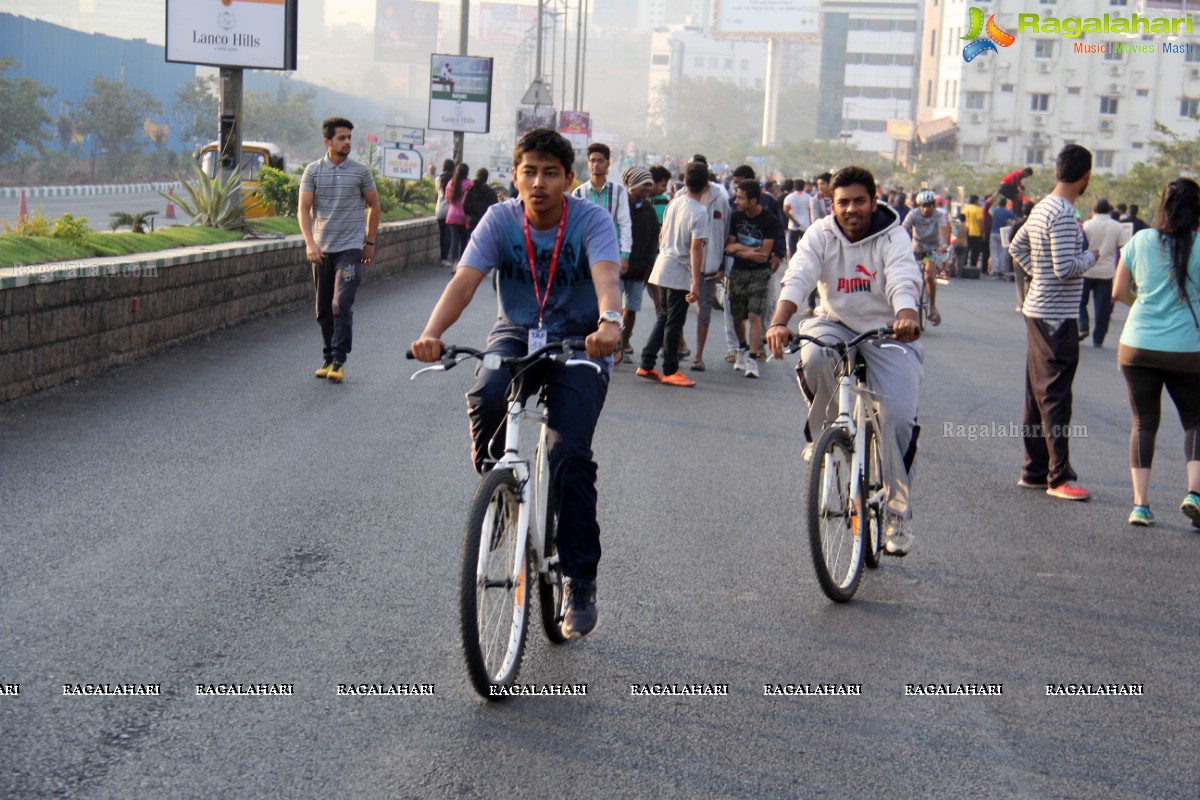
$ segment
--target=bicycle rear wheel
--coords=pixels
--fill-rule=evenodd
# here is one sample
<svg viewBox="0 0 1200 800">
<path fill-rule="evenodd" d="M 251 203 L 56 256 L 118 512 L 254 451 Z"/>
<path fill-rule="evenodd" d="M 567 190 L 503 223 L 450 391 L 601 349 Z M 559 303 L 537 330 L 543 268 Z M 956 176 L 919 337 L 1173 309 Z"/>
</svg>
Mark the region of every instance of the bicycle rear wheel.
<svg viewBox="0 0 1200 800">
<path fill-rule="evenodd" d="M 859 503 L 858 518 L 860 535 L 864 548 L 863 555 L 866 566 L 872 569 L 878 568 L 883 548 L 883 522 L 884 506 L 882 470 L 882 459 L 877 433 L 872 423 L 868 422 L 865 439 L 865 451 L 863 455 L 863 468 L 860 474 Z"/>
<path fill-rule="evenodd" d="M 483 476 L 474 493 L 464 537 L 460 586 L 460 620 L 465 662 L 472 685 L 481 696 L 491 700 L 490 686 L 511 685 L 519 669 L 525 643 L 529 605 L 530 561 L 527 548 L 521 548 L 518 558 L 521 493 L 515 475 L 509 469 L 495 469 Z"/>
<path fill-rule="evenodd" d="M 831 601 L 846 602 L 854 595 L 861 577 L 863 557 L 862 539 L 853 522 L 854 511 L 851 499 L 852 482 L 857 479 L 852 470 L 853 443 L 849 433 L 845 428 L 835 427 L 824 431 L 816 444 L 810 466 L 807 517 L 813 565 L 822 588 Z"/>
<path fill-rule="evenodd" d="M 556 645 L 568 641 L 561 632 L 562 614 L 562 572 L 556 556 L 557 515 L 555 511 L 554 495 L 551 486 L 546 440 L 546 430 L 543 426 L 535 456 L 532 473 L 534 525 L 538 526 L 543 544 L 543 563 L 548 565 L 546 571 L 538 576 L 538 598 L 543 630 L 548 640 Z"/>
</svg>

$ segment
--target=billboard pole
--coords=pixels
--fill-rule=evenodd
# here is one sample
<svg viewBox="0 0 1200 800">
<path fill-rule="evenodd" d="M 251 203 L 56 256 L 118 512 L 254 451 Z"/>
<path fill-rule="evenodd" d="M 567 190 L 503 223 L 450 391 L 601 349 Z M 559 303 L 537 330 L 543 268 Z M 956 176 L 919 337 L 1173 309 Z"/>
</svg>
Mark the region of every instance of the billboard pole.
<svg viewBox="0 0 1200 800">
<path fill-rule="evenodd" d="M 575 61 L 573 103 L 573 110 L 577 111 L 581 110 L 579 98 L 580 86 L 580 71 L 581 61 L 580 56 L 582 41 L 583 0 L 577 0 L 577 13 Z"/>
<path fill-rule="evenodd" d="M 765 147 L 776 145 L 778 141 L 778 135 L 777 130 L 779 97 L 782 74 L 782 60 L 781 56 L 782 42 L 778 37 L 768 37 L 767 42 L 767 54 L 764 109 L 761 145 Z"/>
<path fill-rule="evenodd" d="M 460 9 L 459 55 L 464 56 L 468 55 L 469 7 L 469 0 L 461 0 Z M 462 163 L 464 159 L 464 133 L 456 130 L 453 135 L 453 157 L 456 164 Z"/>
<path fill-rule="evenodd" d="M 240 173 L 241 159 L 242 127 L 243 71 L 242 67 L 232 67 L 222 66 L 219 73 L 220 95 L 219 124 L 219 171 L 222 178 L 226 179 L 232 173 Z"/>
</svg>

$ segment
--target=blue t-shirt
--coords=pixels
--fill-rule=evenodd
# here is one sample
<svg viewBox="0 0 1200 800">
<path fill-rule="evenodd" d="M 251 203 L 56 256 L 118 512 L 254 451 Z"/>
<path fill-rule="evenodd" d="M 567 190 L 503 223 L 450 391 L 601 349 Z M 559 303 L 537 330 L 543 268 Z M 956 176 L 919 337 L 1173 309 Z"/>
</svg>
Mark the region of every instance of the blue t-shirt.
<svg viewBox="0 0 1200 800">
<path fill-rule="evenodd" d="M 1192 315 L 1179 297 L 1176 283 L 1171 274 L 1169 250 L 1157 230 L 1150 228 L 1136 233 L 1120 252 L 1137 288 L 1137 298 L 1130 310 L 1119 341 L 1129 347 L 1166 352 L 1200 352 L 1200 332 Z M 1200 316 L 1200 251 L 1200 244 L 1194 241 L 1188 266 L 1188 291 L 1193 311 Z"/>
<path fill-rule="evenodd" d="M 582 337 L 596 331 L 599 314 L 598 300 L 591 274 L 591 264 L 603 262 L 620 263 L 615 227 L 606 210 L 583 199 L 567 196 L 567 220 L 553 282 L 545 295 L 557 226 L 547 231 L 529 228 L 535 251 L 538 292 L 547 298 L 541 320 L 549 341 Z M 497 270 L 499 317 L 489 339 L 511 338 L 527 341 L 528 330 L 538 326 L 539 306 L 532 283 L 523 230 L 524 207 L 520 198 L 493 205 L 474 231 L 459 264 L 486 274 Z"/>
<path fill-rule="evenodd" d="M 996 236 L 1000 236 L 1000 229 L 1008 225 L 1011 220 L 1015 215 L 1013 211 L 1006 207 L 996 207 L 991 210 L 992 222 L 991 235 Z"/>
</svg>

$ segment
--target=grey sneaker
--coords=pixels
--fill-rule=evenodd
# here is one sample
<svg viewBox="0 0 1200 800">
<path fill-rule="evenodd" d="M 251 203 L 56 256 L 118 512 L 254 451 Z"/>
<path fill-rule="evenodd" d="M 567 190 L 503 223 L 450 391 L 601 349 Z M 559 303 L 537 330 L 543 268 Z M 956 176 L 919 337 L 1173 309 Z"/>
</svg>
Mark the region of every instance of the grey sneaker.
<svg viewBox="0 0 1200 800">
<path fill-rule="evenodd" d="M 746 368 L 749 352 L 748 350 L 738 350 L 734 366 L 734 369 L 738 371 L 744 371 Z"/>
<path fill-rule="evenodd" d="M 915 544 L 915 538 L 908 529 L 908 521 L 896 515 L 889 515 L 887 519 L 884 548 L 889 555 L 903 557 L 911 551 Z"/>
<path fill-rule="evenodd" d="M 748 356 L 745 362 L 744 369 L 745 378 L 759 378 L 758 360 L 752 356 Z"/>
<path fill-rule="evenodd" d="M 561 633 L 566 639 L 579 638 L 593 632 L 598 620 L 596 605 L 596 584 L 594 580 L 564 578 L 563 583 L 565 615 L 561 625 Z"/>
</svg>

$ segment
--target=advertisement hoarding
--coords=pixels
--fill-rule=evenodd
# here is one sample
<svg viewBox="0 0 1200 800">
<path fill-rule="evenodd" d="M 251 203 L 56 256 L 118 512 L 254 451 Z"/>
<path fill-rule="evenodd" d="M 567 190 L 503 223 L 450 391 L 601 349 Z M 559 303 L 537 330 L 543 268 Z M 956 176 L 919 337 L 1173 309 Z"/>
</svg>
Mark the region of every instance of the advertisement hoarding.
<svg viewBox="0 0 1200 800">
<path fill-rule="evenodd" d="M 216 66 L 282 70 L 296 70 L 297 0 L 166 0 L 166 61 Z"/>
<path fill-rule="evenodd" d="M 430 56 L 430 76 L 429 129 L 478 133 L 487 133 L 490 129 L 490 106 L 492 87 L 493 59 L 489 57 L 463 56 L 434 54 Z"/>
<path fill-rule="evenodd" d="M 411 149 L 391 147 L 384 147 L 383 152 L 383 168 L 382 172 L 385 177 L 393 179 L 418 181 L 423 178 L 423 160 L 420 153 Z"/>
<path fill-rule="evenodd" d="M 521 106 L 517 110 L 516 134 L 518 139 L 533 130 L 539 128 L 556 128 L 557 116 L 555 109 L 549 106 Z"/>
<path fill-rule="evenodd" d="M 528 33 L 536 28 L 537 10 L 536 6 L 489 2 L 481 2 L 479 6 L 478 38 L 481 43 L 514 46 L 520 45 Z"/>
<path fill-rule="evenodd" d="M 718 38 L 740 38 L 755 39 L 778 38 L 800 38 L 820 35 L 820 0 L 713 0 L 712 35 Z"/>
<path fill-rule="evenodd" d="M 590 143 L 591 125 L 589 112 L 567 111 L 562 111 L 559 115 L 558 131 L 569 141 L 575 150 L 585 150 Z"/>
<path fill-rule="evenodd" d="M 383 62 L 423 64 L 428 54 L 436 50 L 439 25 L 439 4 L 435 2 L 422 2 L 418 0 L 377 0 L 375 31 L 375 60 Z"/>
</svg>

